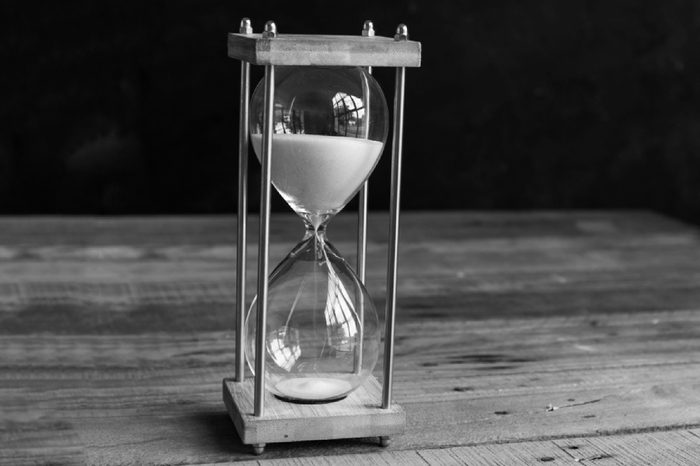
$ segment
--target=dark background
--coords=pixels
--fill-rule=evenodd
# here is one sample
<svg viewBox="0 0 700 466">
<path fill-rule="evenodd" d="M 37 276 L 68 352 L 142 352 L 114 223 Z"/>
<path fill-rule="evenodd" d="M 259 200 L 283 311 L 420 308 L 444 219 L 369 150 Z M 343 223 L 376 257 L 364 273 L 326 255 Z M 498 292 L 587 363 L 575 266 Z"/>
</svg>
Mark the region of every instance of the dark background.
<svg viewBox="0 0 700 466">
<path fill-rule="evenodd" d="M 621 0 L 601 1 L 480 1 L 334 2 L 142 1 L 96 1 L 3 1 L 0 6 L 0 213 L 225 213 L 236 211 L 236 157 L 239 63 L 226 57 L 226 33 L 237 30 L 241 17 L 250 16 L 258 33 L 267 19 L 275 19 L 279 32 L 359 34 L 364 19 L 373 19 L 379 35 L 392 35 L 399 21 L 408 24 L 411 38 L 423 42 L 423 68 L 407 70 L 404 209 L 650 208 L 700 222 L 700 3 L 692 0 L 662 1 Z M 372 179 L 371 208 L 388 208 L 388 149 Z M 380 69 L 375 73 L 389 98 L 393 95 L 393 71 Z M 257 201 L 257 188 L 252 185 L 252 203 Z M 255 69 L 255 83 L 262 71 Z"/>
</svg>

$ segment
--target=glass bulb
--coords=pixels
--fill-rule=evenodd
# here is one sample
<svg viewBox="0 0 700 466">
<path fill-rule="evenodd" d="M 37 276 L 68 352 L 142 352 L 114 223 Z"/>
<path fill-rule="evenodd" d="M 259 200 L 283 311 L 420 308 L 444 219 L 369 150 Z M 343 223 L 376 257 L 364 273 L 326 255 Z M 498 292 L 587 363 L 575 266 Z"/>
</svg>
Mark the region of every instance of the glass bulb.
<svg viewBox="0 0 700 466">
<path fill-rule="evenodd" d="M 376 310 L 366 289 L 348 263 L 326 239 L 326 225 L 357 192 L 378 163 L 387 136 L 388 110 L 382 91 L 371 75 L 361 68 L 278 67 L 275 82 L 271 169 L 272 184 L 304 222 L 306 231 L 302 240 L 275 269 L 269 278 L 265 350 L 265 376 L 267 389 L 280 398 L 300 402 L 322 402 L 340 399 L 362 384 L 371 373 L 377 361 L 379 352 L 380 328 Z M 251 143 L 259 159 L 262 142 L 264 86 L 261 81 L 251 99 Z M 251 305 L 246 321 L 246 359 L 254 371 L 257 304 L 257 297 Z"/>
<path fill-rule="evenodd" d="M 307 221 L 317 226 L 341 210 L 356 193 L 378 163 L 387 136 L 388 126 L 388 110 L 384 96 L 377 82 L 363 68 L 277 67 L 275 85 L 271 169 L 273 185 L 292 208 Z M 251 143 L 259 160 L 261 155 L 264 102 L 264 85 L 261 81 L 252 96 L 250 117 Z"/>
<path fill-rule="evenodd" d="M 367 291 L 347 263 L 327 240 L 323 230 L 309 230 L 303 239 L 276 268 L 269 279 L 266 343 L 266 387 L 279 397 L 296 401 L 330 401 L 344 397 L 363 382 L 372 371 L 378 359 L 380 334 L 377 312 Z M 254 370 L 257 297 L 252 304 L 246 321 L 247 337 L 246 353 L 250 366 Z"/>
</svg>

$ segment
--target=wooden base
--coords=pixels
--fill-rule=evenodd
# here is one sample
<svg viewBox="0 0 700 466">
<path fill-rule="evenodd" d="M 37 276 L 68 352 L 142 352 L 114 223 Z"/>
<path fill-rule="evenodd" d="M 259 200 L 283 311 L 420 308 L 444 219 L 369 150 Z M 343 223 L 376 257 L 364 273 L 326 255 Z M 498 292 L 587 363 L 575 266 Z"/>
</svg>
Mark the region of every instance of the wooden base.
<svg viewBox="0 0 700 466">
<path fill-rule="evenodd" d="M 254 379 L 248 379 L 240 383 L 230 379 L 223 379 L 223 398 L 230 416 L 243 443 L 254 445 L 261 453 L 265 443 L 272 443 L 349 438 L 380 437 L 383 445 L 388 442 L 388 436 L 403 434 L 405 427 L 405 413 L 399 405 L 394 404 L 388 409 L 381 409 L 381 387 L 376 379 L 371 376 L 363 385 L 342 400 L 320 404 L 297 404 L 283 401 L 266 392 L 264 416 L 259 417 L 253 416 L 254 396 Z"/>
</svg>

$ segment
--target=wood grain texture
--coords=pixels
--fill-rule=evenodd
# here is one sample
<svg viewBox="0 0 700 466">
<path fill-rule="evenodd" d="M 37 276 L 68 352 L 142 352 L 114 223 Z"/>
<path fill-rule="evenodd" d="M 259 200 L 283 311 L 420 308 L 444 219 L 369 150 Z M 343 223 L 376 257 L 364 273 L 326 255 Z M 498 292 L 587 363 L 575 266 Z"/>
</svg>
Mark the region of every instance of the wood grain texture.
<svg viewBox="0 0 700 466">
<path fill-rule="evenodd" d="M 289 465 L 375 465 L 432 465 L 436 466 L 459 465 L 479 466 L 586 465 L 606 466 L 611 465 L 681 465 L 698 464 L 700 460 L 700 444 L 693 436 L 693 431 L 674 431 L 627 435 L 620 435 L 592 438 L 572 438 L 559 441 L 544 441 L 522 442 L 436 449 L 429 449 L 336 456 L 313 457 L 249 461 L 235 464 L 246 465 L 274 466 Z"/>
<path fill-rule="evenodd" d="M 407 430 L 385 451 L 372 439 L 338 440 L 267 446 L 263 459 L 360 456 L 388 462 L 463 448 L 452 455 L 483 458 L 512 458 L 516 453 L 500 444 L 528 444 L 522 462 L 555 445 L 562 452 L 571 439 L 579 439 L 584 455 L 615 454 L 617 458 L 664 458 L 672 464 L 697 464 L 693 456 L 671 455 L 675 444 L 696 455 L 700 422 L 700 236 L 694 228 L 647 212 L 475 213 L 405 213 L 402 220 L 394 397 L 407 413 Z M 233 375 L 233 305 L 235 218 L 66 218 L 0 218 L 0 464 L 189 464 L 251 460 L 249 448 L 241 443 L 221 401 L 221 378 Z M 369 288 L 381 310 L 388 214 L 370 215 L 368 272 Z M 273 264 L 282 258 L 303 233 L 298 220 L 291 216 L 274 216 L 271 227 Z M 330 225 L 329 239 L 352 260 L 355 216 L 342 215 Z M 250 277 L 254 277 L 255 246 L 250 247 Z M 664 441 L 645 441 L 647 434 Z M 250 221 L 252 239 L 257 222 Z M 247 297 L 252 299 L 254 279 Z"/>
<path fill-rule="evenodd" d="M 255 65 L 308 66 L 363 66 L 386 67 L 421 67 L 421 42 L 406 40 L 397 42 L 392 38 L 377 36 L 368 37 L 356 36 L 279 34 L 276 38 L 263 38 L 261 34 L 244 34 L 230 33 L 228 37 L 228 53 L 229 57 L 245 61 Z"/>
<path fill-rule="evenodd" d="M 254 381 L 250 378 L 240 383 L 230 380 L 223 380 L 223 399 L 241 440 L 246 444 L 259 444 L 302 441 L 390 436 L 401 434 L 405 431 L 406 416 L 402 408 L 395 403 L 387 409 L 381 409 L 381 387 L 375 377 L 371 376 L 364 384 L 345 398 L 336 402 L 320 404 L 302 404 L 283 402 L 268 393 L 265 399 L 265 414 L 261 417 L 254 416 Z"/>
</svg>

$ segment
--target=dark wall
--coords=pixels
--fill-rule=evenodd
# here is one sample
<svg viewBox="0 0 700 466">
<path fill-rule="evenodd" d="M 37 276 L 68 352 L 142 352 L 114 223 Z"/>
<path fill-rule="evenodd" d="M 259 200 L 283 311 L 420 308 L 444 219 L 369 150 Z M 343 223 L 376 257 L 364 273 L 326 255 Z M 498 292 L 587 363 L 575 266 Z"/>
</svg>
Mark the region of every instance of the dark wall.
<svg viewBox="0 0 700 466">
<path fill-rule="evenodd" d="M 423 67 L 407 73 L 404 207 L 409 209 L 476 208 L 652 208 L 700 221 L 700 4 L 694 1 L 509 1 L 307 2 L 167 1 L 103 1 L 7 1 L 0 4 L 0 213 L 117 213 L 234 212 L 235 202 L 238 63 L 226 57 L 226 33 L 237 29 L 241 17 L 250 16 L 257 32 L 268 18 L 276 20 L 280 32 L 357 34 L 364 19 L 374 19 L 378 34 L 391 35 L 399 21 L 408 24 L 411 38 L 423 42 Z M 387 208 L 389 159 L 385 156 L 372 181 L 371 207 Z M 393 75 L 388 69 L 376 73 L 389 98 L 393 94 Z"/>
</svg>

